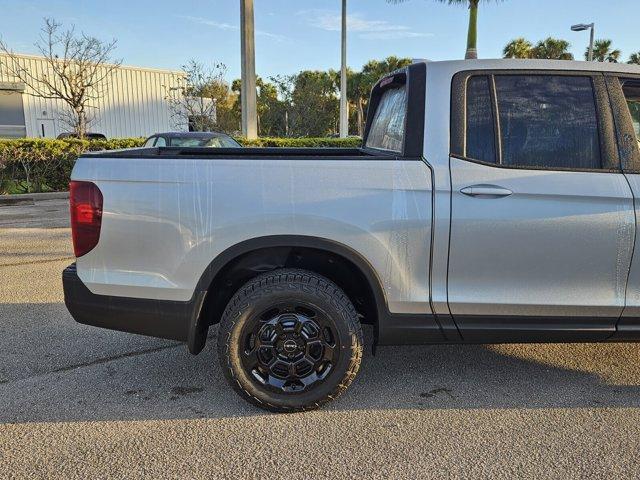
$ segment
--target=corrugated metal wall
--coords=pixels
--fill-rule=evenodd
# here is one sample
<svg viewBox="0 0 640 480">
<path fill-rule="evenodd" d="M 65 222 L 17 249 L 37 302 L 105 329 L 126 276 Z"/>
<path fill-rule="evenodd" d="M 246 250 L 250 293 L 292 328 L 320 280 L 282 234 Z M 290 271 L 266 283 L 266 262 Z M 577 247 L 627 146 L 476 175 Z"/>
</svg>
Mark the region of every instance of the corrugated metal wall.
<svg viewBox="0 0 640 480">
<path fill-rule="evenodd" d="M 108 81 L 105 96 L 95 103 L 89 113 L 94 119 L 87 130 L 92 132 L 103 133 L 109 138 L 147 136 L 157 132 L 172 130 L 188 130 L 188 125 L 186 117 L 176 124 L 177 119 L 172 117 L 168 104 L 165 99 L 171 88 L 179 86 L 183 72 L 168 71 L 123 66 L 115 70 Z M 44 99 L 28 94 L 33 91 L 27 86 L 22 95 L 27 137 L 34 137 L 52 137 L 69 130 L 64 121 L 64 103 L 58 100 Z M 36 75 L 40 75 L 49 68 L 42 57 L 22 55 L 18 57 L 21 66 Z M 8 75 L 5 63 L 11 60 L 0 54 L 0 81 L 9 83 L 18 81 Z"/>
</svg>

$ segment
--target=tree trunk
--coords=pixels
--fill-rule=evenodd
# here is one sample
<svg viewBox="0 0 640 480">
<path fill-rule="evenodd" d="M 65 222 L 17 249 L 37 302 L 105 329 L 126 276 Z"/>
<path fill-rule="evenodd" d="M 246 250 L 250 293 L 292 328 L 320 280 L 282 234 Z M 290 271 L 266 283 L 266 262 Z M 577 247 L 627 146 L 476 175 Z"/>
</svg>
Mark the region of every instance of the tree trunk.
<svg viewBox="0 0 640 480">
<path fill-rule="evenodd" d="M 468 29 L 467 48 L 465 56 L 465 59 L 477 59 L 477 26 L 478 4 L 478 0 L 469 0 L 469 24 Z"/>
<path fill-rule="evenodd" d="M 81 139 L 85 138 L 86 134 L 87 124 L 86 115 L 83 108 L 75 108 L 76 119 L 75 132 L 77 136 Z"/>
<path fill-rule="evenodd" d="M 364 112 L 363 101 L 361 97 L 360 96 L 357 100 L 357 117 L 358 131 L 358 135 L 362 138 L 364 135 L 364 127 L 365 129 L 364 120 Z"/>
</svg>

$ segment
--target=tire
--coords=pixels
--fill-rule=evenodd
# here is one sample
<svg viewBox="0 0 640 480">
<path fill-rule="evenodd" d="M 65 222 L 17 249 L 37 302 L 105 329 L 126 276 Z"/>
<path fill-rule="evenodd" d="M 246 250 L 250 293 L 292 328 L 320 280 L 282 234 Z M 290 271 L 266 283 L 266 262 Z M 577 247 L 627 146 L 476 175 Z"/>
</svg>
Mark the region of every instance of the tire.
<svg viewBox="0 0 640 480">
<path fill-rule="evenodd" d="M 226 379 L 238 394 L 254 405 L 273 412 L 295 412 L 315 409 L 336 398 L 346 390 L 355 377 L 361 362 L 363 347 L 362 329 L 353 304 L 338 286 L 322 276 L 301 269 L 280 269 L 257 276 L 239 289 L 227 305 L 220 322 L 218 338 L 219 359 Z"/>
</svg>

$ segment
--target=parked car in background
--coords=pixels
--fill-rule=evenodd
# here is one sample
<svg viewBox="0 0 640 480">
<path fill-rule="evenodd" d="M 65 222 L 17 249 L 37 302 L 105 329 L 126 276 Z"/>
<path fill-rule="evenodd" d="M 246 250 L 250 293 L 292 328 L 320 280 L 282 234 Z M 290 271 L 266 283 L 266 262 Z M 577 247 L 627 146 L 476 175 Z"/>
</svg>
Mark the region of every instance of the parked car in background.
<svg viewBox="0 0 640 480">
<path fill-rule="evenodd" d="M 98 133 L 93 133 L 89 132 L 84 134 L 84 138 L 88 140 L 107 140 L 107 138 L 104 134 Z M 77 139 L 79 138 L 78 134 L 71 132 L 66 132 L 58 135 L 56 139 L 64 139 L 68 138 Z"/>
<path fill-rule="evenodd" d="M 228 135 L 218 132 L 169 132 L 165 133 L 158 133 L 151 136 L 144 142 L 144 147 L 163 147 L 167 146 L 176 147 L 201 147 L 224 148 L 241 148 L 240 144 Z"/>
<path fill-rule="evenodd" d="M 461 343 L 640 341 L 640 149 L 638 143 L 640 68 L 625 64 L 530 60 L 478 60 L 417 63 L 386 76 L 373 88 L 362 148 L 243 148 L 233 152 L 214 149 L 138 149 L 83 154 L 73 168 L 70 197 L 75 261 L 63 274 L 66 305 L 77 322 L 187 342 L 192 354 L 202 351 L 209 327 L 218 323 L 218 355 L 227 381 L 248 401 L 272 411 L 296 411 L 316 408 L 344 392 L 358 372 L 363 346 L 361 323 L 373 324 L 375 345 Z M 441 366 L 457 374 L 456 363 Z"/>
</svg>

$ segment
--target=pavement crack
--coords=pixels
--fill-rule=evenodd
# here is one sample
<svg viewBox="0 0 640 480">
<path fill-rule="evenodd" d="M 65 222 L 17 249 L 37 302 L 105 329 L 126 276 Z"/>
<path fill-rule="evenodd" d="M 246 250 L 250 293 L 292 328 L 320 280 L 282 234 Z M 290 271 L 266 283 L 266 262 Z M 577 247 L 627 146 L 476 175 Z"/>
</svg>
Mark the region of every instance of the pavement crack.
<svg viewBox="0 0 640 480">
<path fill-rule="evenodd" d="M 157 347 L 114 355 L 86 362 L 58 368 L 38 374 L 22 378 L 3 380 L 0 381 L 0 385 L 4 385 L 16 381 L 21 381 L 35 378 L 52 374 L 66 372 L 80 368 L 84 368 L 107 363 L 118 360 L 147 354 L 156 353 L 165 350 L 182 346 L 184 343 L 176 343 L 169 345 L 165 345 Z"/>
<path fill-rule="evenodd" d="M 117 360 L 147 354 L 154 353 L 183 345 L 182 343 L 176 343 L 174 344 L 168 345 L 142 350 L 120 354 L 102 358 L 87 362 L 81 363 L 52 370 L 47 373 L 58 373 L 86 367 L 108 363 Z"/>
<path fill-rule="evenodd" d="M 38 264 L 49 263 L 65 260 L 71 260 L 76 257 L 70 256 L 66 256 L 64 257 L 60 257 L 51 259 L 37 260 L 31 260 L 22 262 L 10 263 L 0 263 L 0 267 L 17 266 L 34 264 Z"/>
</svg>

